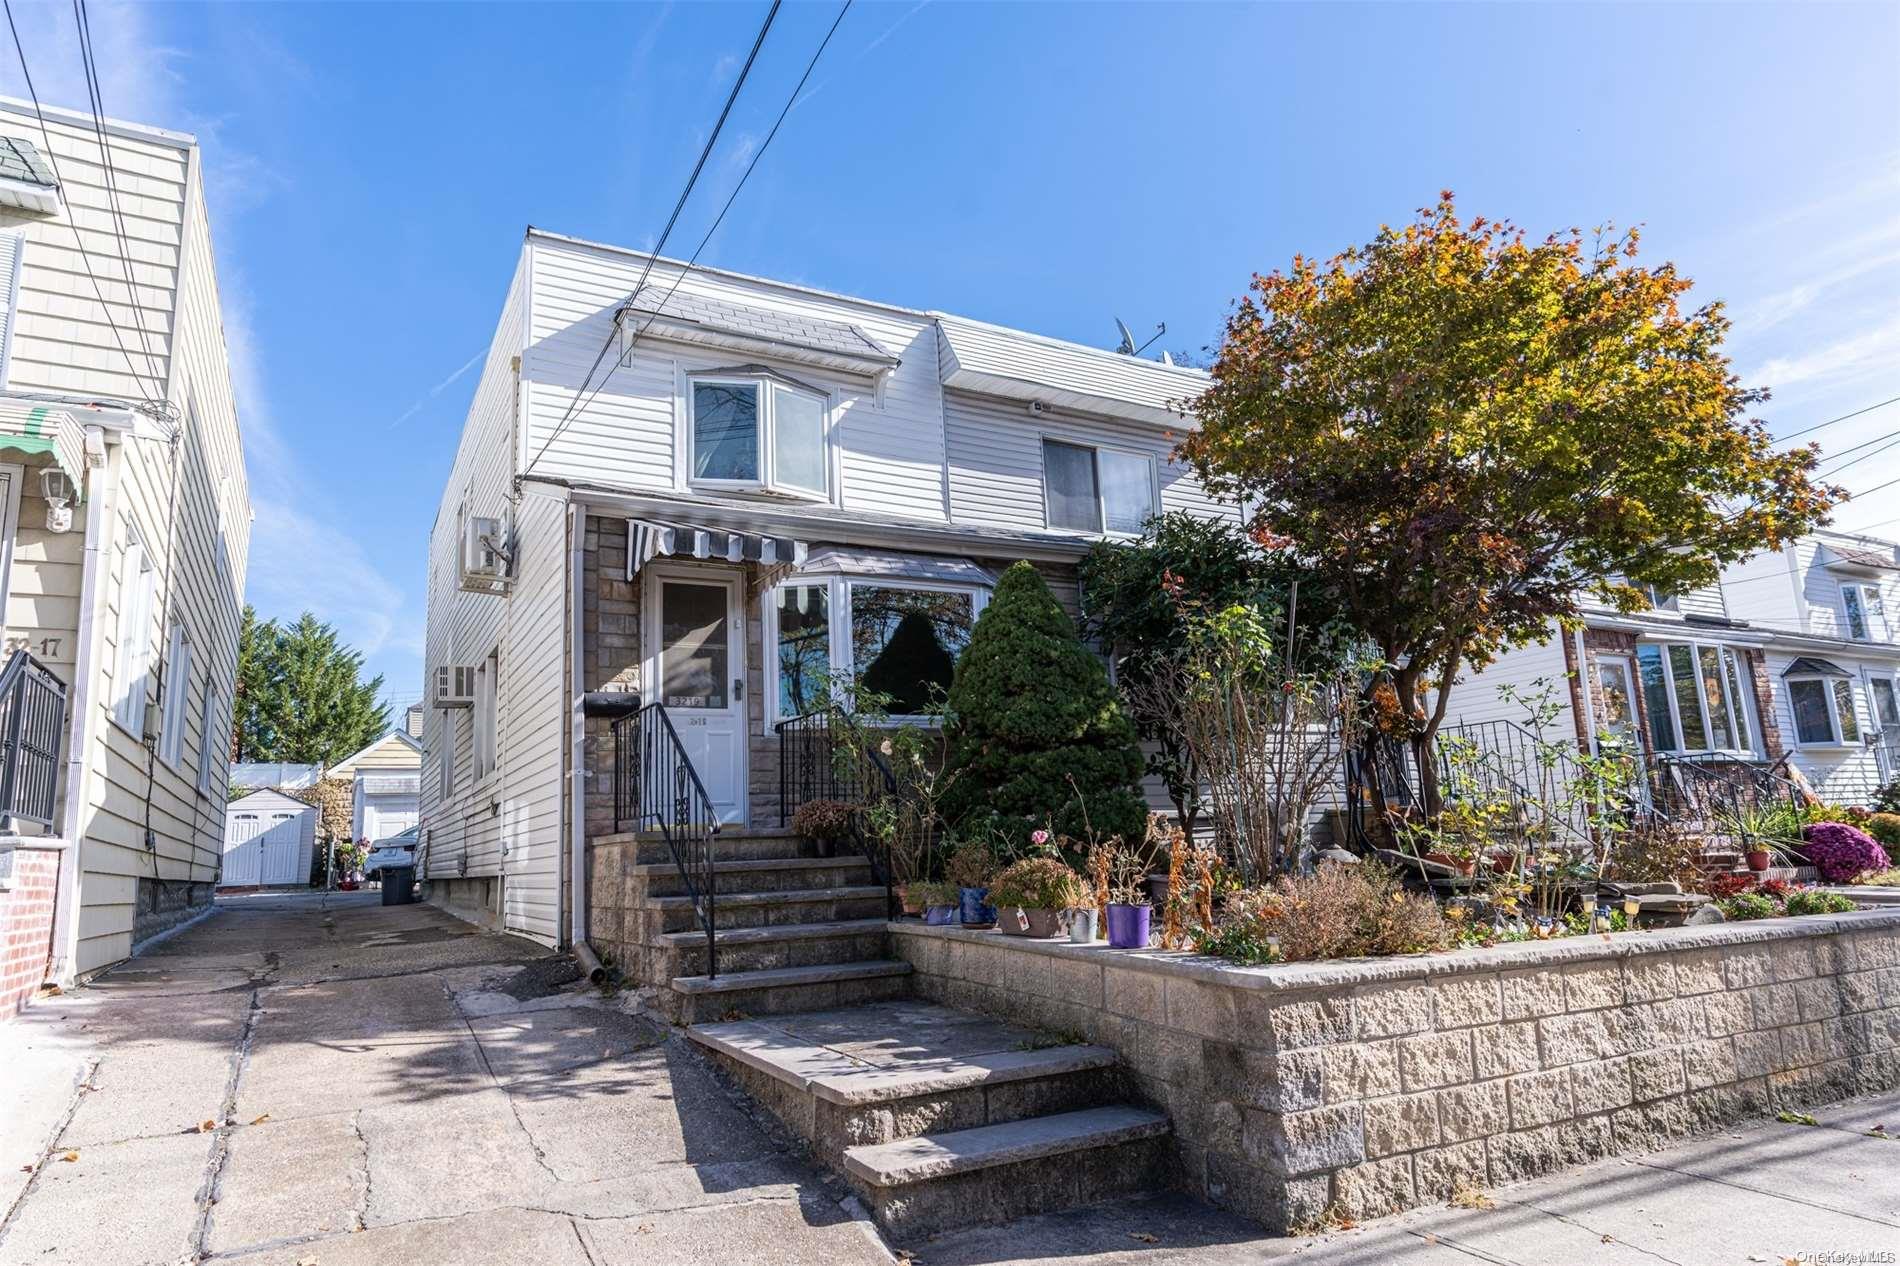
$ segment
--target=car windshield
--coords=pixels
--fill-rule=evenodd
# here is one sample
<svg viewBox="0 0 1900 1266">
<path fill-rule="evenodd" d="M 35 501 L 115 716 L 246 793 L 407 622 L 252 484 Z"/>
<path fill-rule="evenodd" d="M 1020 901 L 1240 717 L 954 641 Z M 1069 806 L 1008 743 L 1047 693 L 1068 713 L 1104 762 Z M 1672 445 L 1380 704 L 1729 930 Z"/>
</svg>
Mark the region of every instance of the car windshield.
<svg viewBox="0 0 1900 1266">
<path fill-rule="evenodd" d="M 399 833 L 375 842 L 374 848 L 380 849 L 401 848 L 415 848 L 418 842 L 419 827 L 411 827 Z"/>
</svg>

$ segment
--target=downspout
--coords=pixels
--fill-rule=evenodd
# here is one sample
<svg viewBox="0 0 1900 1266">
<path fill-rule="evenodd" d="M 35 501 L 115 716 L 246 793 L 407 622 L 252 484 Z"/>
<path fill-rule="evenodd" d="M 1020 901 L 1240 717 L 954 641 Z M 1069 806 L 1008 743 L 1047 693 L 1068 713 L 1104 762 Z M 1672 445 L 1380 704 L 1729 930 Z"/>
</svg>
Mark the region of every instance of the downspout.
<svg viewBox="0 0 1900 1266">
<path fill-rule="evenodd" d="M 97 661 L 97 619 L 101 589 L 109 572 L 105 559 L 108 504 L 115 484 L 108 476 L 109 467 L 89 469 L 85 475 L 87 489 L 74 677 L 70 694 L 71 726 L 69 734 L 61 834 L 65 842 L 55 905 L 53 951 L 46 979 L 66 989 L 74 984 L 82 859 L 83 806 L 88 796 L 87 775 L 94 731 L 92 688 Z"/>
<path fill-rule="evenodd" d="M 570 628 L 568 654 L 570 677 L 568 822 L 570 911 L 569 943 L 592 979 L 600 972 L 600 964 L 588 946 L 585 788 L 586 784 L 583 651 L 584 647 L 584 516 L 579 506 L 570 499 L 567 509 L 569 568 L 567 595 Z"/>
</svg>

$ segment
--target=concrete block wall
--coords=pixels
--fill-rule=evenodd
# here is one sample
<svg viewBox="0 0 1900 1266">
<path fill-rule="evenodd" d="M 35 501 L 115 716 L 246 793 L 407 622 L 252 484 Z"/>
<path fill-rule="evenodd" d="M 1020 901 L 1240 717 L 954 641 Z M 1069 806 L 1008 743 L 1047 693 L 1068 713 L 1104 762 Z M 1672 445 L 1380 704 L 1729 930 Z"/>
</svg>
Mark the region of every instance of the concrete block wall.
<svg viewBox="0 0 1900 1266">
<path fill-rule="evenodd" d="M 50 958 L 61 850 L 11 845 L 0 850 L 0 1020 L 13 1016 L 44 983 Z"/>
<path fill-rule="evenodd" d="M 893 924 L 896 951 L 913 964 L 919 995 L 1113 1046 L 1128 1065 L 1138 1094 L 1173 1117 L 1176 1176 L 1188 1193 L 1254 1218 L 1276 1232 L 1311 1224 L 1331 1210 L 1364 1218 L 1444 1199 L 1460 1185 L 1482 1188 L 1657 1145 L 1734 1121 L 1900 1086 L 1900 911 L 1867 912 L 1473 950 L 1415 958 L 1244 968 L 1183 954 L 1085 947 L 911 924 Z"/>
</svg>

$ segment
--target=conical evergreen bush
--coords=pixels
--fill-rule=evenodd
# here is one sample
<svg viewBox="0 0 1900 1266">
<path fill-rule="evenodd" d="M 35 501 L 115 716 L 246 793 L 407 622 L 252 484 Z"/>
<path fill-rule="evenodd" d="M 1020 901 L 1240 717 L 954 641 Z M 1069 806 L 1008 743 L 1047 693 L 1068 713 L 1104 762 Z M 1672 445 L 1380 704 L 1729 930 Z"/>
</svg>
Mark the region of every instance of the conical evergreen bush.
<svg viewBox="0 0 1900 1266">
<path fill-rule="evenodd" d="M 1039 573 L 1025 561 L 1004 572 L 959 661 L 947 704 L 952 715 L 947 769 L 953 773 L 942 805 L 947 819 L 965 835 L 992 833 L 1020 851 L 1032 830 L 1052 821 L 1059 833 L 1080 838 L 1088 828 L 1139 842 L 1145 827 L 1146 805 L 1138 787 L 1144 764 L 1135 731 L 1099 659 L 1082 644 L 1071 621 Z"/>
</svg>

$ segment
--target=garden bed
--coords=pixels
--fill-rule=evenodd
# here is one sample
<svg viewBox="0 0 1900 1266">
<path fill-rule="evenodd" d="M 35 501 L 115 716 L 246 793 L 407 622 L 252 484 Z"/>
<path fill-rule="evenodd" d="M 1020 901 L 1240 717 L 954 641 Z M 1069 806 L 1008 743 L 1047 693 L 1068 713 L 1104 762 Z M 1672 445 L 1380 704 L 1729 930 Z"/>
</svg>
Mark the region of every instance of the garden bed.
<svg viewBox="0 0 1900 1266">
<path fill-rule="evenodd" d="M 1128 951 L 904 922 L 891 924 L 896 951 L 913 965 L 920 995 L 1110 1046 L 1122 1055 L 1140 1095 L 1172 1114 L 1179 1180 L 1189 1193 L 1283 1231 L 1315 1224 L 1330 1213 L 1361 1218 L 1444 1199 L 1460 1187 L 1481 1188 L 1616 1154 L 1640 1151 L 1730 1122 L 1900 1085 L 1900 909 L 1509 944 L 1430 955 L 1247 967 L 1178 951 Z"/>
</svg>

